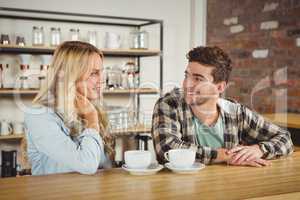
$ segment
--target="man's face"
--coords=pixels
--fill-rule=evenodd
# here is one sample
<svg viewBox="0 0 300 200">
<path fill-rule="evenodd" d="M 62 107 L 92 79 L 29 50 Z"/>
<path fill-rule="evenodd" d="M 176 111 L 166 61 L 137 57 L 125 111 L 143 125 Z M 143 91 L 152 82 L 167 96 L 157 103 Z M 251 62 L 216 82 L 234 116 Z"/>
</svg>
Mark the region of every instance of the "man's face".
<svg viewBox="0 0 300 200">
<path fill-rule="evenodd" d="M 226 84 L 223 80 L 219 83 L 213 83 L 214 80 L 212 74 L 214 67 L 209 67 L 196 62 L 189 62 L 185 72 L 185 78 L 183 82 L 183 84 L 184 96 L 187 103 L 188 104 L 192 106 L 198 106 L 203 104 L 209 101 L 216 100 L 219 98 L 219 94 L 223 92 L 225 88 Z"/>
</svg>

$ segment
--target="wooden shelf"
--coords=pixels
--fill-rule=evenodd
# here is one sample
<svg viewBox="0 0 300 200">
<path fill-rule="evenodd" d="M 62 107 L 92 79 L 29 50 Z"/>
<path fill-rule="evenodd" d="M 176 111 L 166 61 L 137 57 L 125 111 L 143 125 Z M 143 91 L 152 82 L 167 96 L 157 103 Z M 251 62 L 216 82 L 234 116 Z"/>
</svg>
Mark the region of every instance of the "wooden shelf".
<svg viewBox="0 0 300 200">
<path fill-rule="evenodd" d="M 13 94 L 37 94 L 39 90 L 33 89 L 0 89 L 0 94 L 12 95 Z"/>
<path fill-rule="evenodd" d="M 268 119 L 272 122 L 280 126 L 286 127 L 289 128 L 294 128 L 299 129 L 300 127 L 300 114 L 296 113 L 269 113 L 267 114 L 263 114 L 264 117 Z"/>
<path fill-rule="evenodd" d="M 140 88 L 136 89 L 122 89 L 106 90 L 102 93 L 105 95 L 124 94 L 157 94 L 160 92 L 156 89 L 150 88 Z M 37 94 L 39 90 L 35 89 L 0 89 L 0 95 L 6 95 L 21 94 L 19 95 L 28 94 Z"/>
<path fill-rule="evenodd" d="M 156 89 L 150 88 L 140 88 L 136 89 L 119 89 L 109 90 L 105 90 L 103 94 L 105 95 L 112 94 L 133 94 L 131 93 L 136 94 L 157 94 L 160 92 Z"/>
<path fill-rule="evenodd" d="M 139 125 L 137 126 L 132 128 L 117 130 L 113 130 L 112 133 L 113 135 L 118 136 L 135 135 L 142 133 L 150 133 L 151 131 L 151 127 L 150 127 L 143 125 Z"/>
<path fill-rule="evenodd" d="M 53 54 L 55 47 L 37 46 L 27 46 L 7 45 L 1 45 L 0 43 L 0 53 L 10 53 L 17 54 L 21 53 L 38 54 Z M 151 56 L 157 56 L 161 54 L 161 50 L 149 49 L 100 49 L 103 53 L 104 55 L 111 56 L 144 56 L 142 57 Z"/>
<path fill-rule="evenodd" d="M 24 135 L 25 134 L 21 134 L 15 135 L 17 134 L 14 135 L 0 136 L 0 140 L 18 140 L 23 139 Z"/>
<path fill-rule="evenodd" d="M 126 129 L 114 130 L 113 130 L 111 134 L 116 135 L 114 136 L 119 136 L 134 135 L 142 133 L 150 133 L 151 131 L 151 127 L 149 127 L 142 125 L 138 125 L 138 126 Z M 4 136 L 0 136 L 0 141 L 3 140 L 19 140 L 23 139 L 25 135 L 23 134 L 20 134 L 16 135 L 12 135 Z"/>
</svg>

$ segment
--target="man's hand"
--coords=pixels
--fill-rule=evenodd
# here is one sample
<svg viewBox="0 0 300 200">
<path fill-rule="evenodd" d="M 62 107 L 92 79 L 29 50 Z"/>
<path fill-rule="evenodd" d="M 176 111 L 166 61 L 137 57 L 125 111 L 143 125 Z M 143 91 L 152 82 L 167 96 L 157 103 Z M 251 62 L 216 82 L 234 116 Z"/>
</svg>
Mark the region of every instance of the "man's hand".
<svg viewBox="0 0 300 200">
<path fill-rule="evenodd" d="M 252 145 L 250 146 L 239 146 L 235 147 L 227 152 L 229 155 L 234 154 L 230 160 L 229 163 L 233 165 L 243 165 L 243 163 L 251 163 L 255 165 L 263 163 L 260 161 L 264 159 L 260 159 L 263 155 L 263 153 L 258 145 Z M 258 162 L 258 163 L 256 162 L 257 160 Z"/>
<path fill-rule="evenodd" d="M 248 166 L 257 167 L 270 166 L 271 164 L 271 162 L 263 159 L 257 159 L 255 160 L 249 161 L 245 161 L 239 164 L 234 163 L 230 161 L 229 160 L 228 164 L 238 166 Z"/>
<path fill-rule="evenodd" d="M 233 154 L 228 154 L 228 150 L 223 148 L 219 148 L 218 150 L 217 148 L 217 158 L 213 161 L 216 163 L 228 162 L 231 158 Z"/>
</svg>

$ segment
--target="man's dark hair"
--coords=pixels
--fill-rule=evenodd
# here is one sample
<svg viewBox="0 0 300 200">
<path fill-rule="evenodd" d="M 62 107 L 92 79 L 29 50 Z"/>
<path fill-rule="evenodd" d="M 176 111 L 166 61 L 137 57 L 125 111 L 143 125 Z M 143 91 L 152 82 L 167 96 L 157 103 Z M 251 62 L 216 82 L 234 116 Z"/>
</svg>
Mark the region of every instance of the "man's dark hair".
<svg viewBox="0 0 300 200">
<path fill-rule="evenodd" d="M 214 82 L 217 83 L 221 81 L 226 81 L 226 83 L 228 82 L 229 78 L 232 68 L 231 64 L 231 60 L 227 54 L 220 48 L 216 46 L 212 47 L 206 47 L 200 46 L 195 48 L 194 48 L 188 52 L 187 57 L 190 63 L 191 62 L 196 62 L 203 65 L 215 67 L 214 68 L 213 72 L 212 70 L 212 75 L 214 79 Z"/>
</svg>

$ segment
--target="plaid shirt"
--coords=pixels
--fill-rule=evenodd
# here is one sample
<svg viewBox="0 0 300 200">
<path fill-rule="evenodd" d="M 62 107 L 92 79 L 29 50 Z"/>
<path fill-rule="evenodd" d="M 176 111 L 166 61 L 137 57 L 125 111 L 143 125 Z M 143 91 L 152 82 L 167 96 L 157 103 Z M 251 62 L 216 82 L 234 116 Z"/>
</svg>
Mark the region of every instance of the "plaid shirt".
<svg viewBox="0 0 300 200">
<path fill-rule="evenodd" d="M 206 164 L 211 163 L 217 156 L 217 149 L 205 146 L 198 145 L 193 120 L 192 121 L 193 115 L 190 108 L 185 101 L 183 94 L 177 87 L 174 90 L 159 99 L 156 103 L 153 114 L 152 127 L 152 135 L 159 162 L 167 162 L 164 158 L 164 153 L 170 149 L 181 148 L 190 148 L 196 150 L 196 160 Z M 262 158 L 270 159 L 285 155 L 291 154 L 293 151 L 293 146 L 289 132 L 267 121 L 261 116 L 241 104 L 220 98 L 218 104 L 224 125 L 224 148 L 230 149 L 238 145 L 249 145 L 258 144 L 264 154 Z"/>
</svg>

